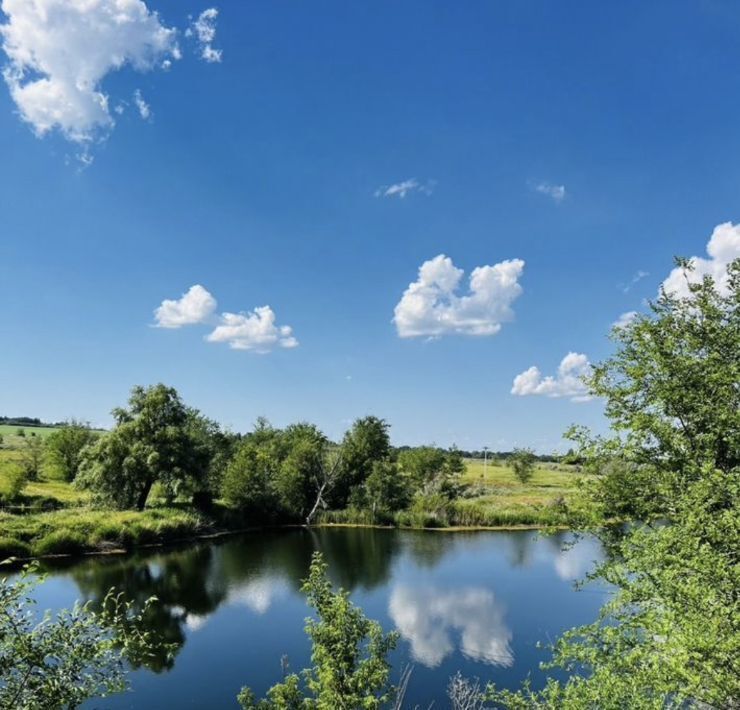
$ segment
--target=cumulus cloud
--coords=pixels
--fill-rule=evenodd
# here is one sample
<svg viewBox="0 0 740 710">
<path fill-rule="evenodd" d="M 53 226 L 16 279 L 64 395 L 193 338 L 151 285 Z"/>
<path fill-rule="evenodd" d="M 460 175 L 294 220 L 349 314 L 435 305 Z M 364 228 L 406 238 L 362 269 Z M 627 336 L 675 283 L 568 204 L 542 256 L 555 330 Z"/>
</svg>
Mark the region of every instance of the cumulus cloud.
<svg viewBox="0 0 740 710">
<path fill-rule="evenodd" d="M 291 348 L 298 346 L 298 341 L 292 334 L 292 328 L 288 326 L 276 326 L 275 322 L 276 318 L 275 314 L 269 306 L 261 306 L 248 313 L 222 313 L 221 322 L 206 338 L 209 342 L 226 343 L 233 349 L 242 350 L 249 350 L 259 353 L 266 353 L 271 351 L 274 347 Z"/>
<path fill-rule="evenodd" d="M 194 20 L 186 32 L 186 36 L 193 37 L 197 40 L 200 51 L 200 55 L 203 60 L 210 63 L 221 62 L 222 58 L 222 50 L 214 48 L 212 43 L 214 42 L 216 33 L 216 22 L 218 15 L 218 9 L 213 7 L 205 10 Z"/>
<path fill-rule="evenodd" d="M 436 182 L 433 180 L 428 180 L 423 183 L 416 178 L 411 178 L 401 182 L 389 185 L 380 186 L 374 193 L 376 197 L 394 197 L 402 199 L 408 195 L 415 192 L 424 194 L 428 196 L 432 194 Z"/>
<path fill-rule="evenodd" d="M 1 7 L 8 21 L 0 26 L 0 41 L 9 61 L 2 73 L 21 117 L 40 137 L 57 128 L 71 142 L 88 143 L 112 128 L 114 123 L 109 107 L 109 98 L 102 88 L 102 81 L 110 73 L 128 65 L 139 71 L 146 71 L 180 56 L 176 38 L 176 30 L 163 25 L 156 12 L 150 11 L 143 0 L 2 0 Z"/>
<path fill-rule="evenodd" d="M 638 311 L 629 311 L 620 315 L 618 319 L 613 323 L 613 327 L 620 329 L 625 327 L 632 323 L 638 315 Z"/>
<path fill-rule="evenodd" d="M 180 299 L 175 300 L 165 299 L 154 312 L 157 327 L 173 329 L 185 326 L 207 322 L 216 310 L 217 300 L 203 286 L 196 284 L 189 289 Z"/>
<path fill-rule="evenodd" d="M 452 634 L 459 633 L 459 649 L 468 658 L 496 666 L 509 667 L 513 664 L 514 658 L 510 643 L 513 635 L 505 623 L 503 610 L 491 591 L 477 588 L 466 588 L 455 590 L 442 590 L 426 587 L 417 589 L 404 586 L 394 587 L 389 603 L 389 614 L 402 637 L 409 641 L 413 658 L 429 667 L 437 667 L 455 649 L 456 641 Z"/>
<path fill-rule="evenodd" d="M 557 203 L 562 202 L 566 196 L 566 189 L 564 185 L 558 185 L 545 182 L 540 182 L 533 185 L 533 189 L 537 192 L 547 196 Z"/>
<path fill-rule="evenodd" d="M 535 365 L 515 377 L 511 393 L 518 396 L 539 395 L 555 398 L 567 397 L 576 402 L 588 401 L 590 398 L 583 378 L 591 372 L 591 366 L 585 354 L 570 352 L 564 357 L 559 366 L 557 376 L 543 376 L 539 369 Z"/>
<path fill-rule="evenodd" d="M 246 350 L 258 353 L 267 353 L 276 347 L 287 348 L 297 347 L 299 343 L 292 333 L 292 327 L 285 325 L 277 326 L 275 312 L 268 306 L 257 307 L 254 311 L 237 313 L 224 312 L 219 316 L 215 315 L 217 300 L 202 286 L 196 283 L 179 299 L 173 300 L 167 299 L 154 311 L 156 327 L 174 329 L 189 325 L 204 324 L 211 324 L 216 326 L 205 338 L 208 342 L 228 344 L 230 348 L 237 350 Z"/>
<path fill-rule="evenodd" d="M 725 296 L 728 292 L 728 284 L 727 267 L 735 259 L 740 258 L 740 225 L 733 225 L 730 221 L 717 225 L 714 229 L 706 247 L 708 258 L 694 256 L 689 261 L 694 270 L 686 271 L 680 268 L 674 268 L 662 284 L 663 289 L 668 293 L 681 297 L 686 297 L 690 295 L 688 283 L 699 283 L 705 276 L 711 276 L 714 280 L 718 291 Z"/>
<path fill-rule="evenodd" d="M 512 303 L 523 292 L 519 282 L 525 263 L 521 259 L 506 260 L 491 266 L 476 267 L 471 273 L 469 279 L 469 292 L 463 296 L 455 294 L 465 272 L 455 266 L 449 257 L 441 254 L 423 263 L 418 272 L 418 279 L 409 285 L 395 309 L 393 319 L 400 337 L 437 336 L 455 334 L 485 336 L 498 334 L 503 322 L 513 319 Z"/>
</svg>

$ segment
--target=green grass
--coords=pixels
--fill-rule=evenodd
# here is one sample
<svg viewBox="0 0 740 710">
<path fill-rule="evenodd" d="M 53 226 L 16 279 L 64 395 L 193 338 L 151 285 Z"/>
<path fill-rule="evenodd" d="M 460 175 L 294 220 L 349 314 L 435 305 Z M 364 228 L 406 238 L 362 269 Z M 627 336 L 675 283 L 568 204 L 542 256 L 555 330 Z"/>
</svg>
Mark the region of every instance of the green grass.
<svg viewBox="0 0 740 710">
<path fill-rule="evenodd" d="M 44 438 L 56 430 L 54 427 L 36 427 L 1 424 L 0 425 L 0 434 L 5 440 L 6 445 L 9 438 L 14 444 L 16 439 L 24 439 L 16 435 L 19 430 L 24 431 L 27 437 L 33 433 L 37 436 Z"/>
<path fill-rule="evenodd" d="M 39 481 L 30 482 L 23 491 L 24 509 L 13 508 L 0 513 L 0 559 L 9 556 L 22 557 L 128 549 L 147 544 L 156 544 L 191 538 L 203 533 L 244 526 L 243 518 L 226 509 L 219 510 L 212 519 L 175 506 L 156 505 L 142 512 L 98 510 L 91 507 L 89 495 L 66 482 L 54 478 L 46 472 Z M 482 461 L 468 460 L 461 481 L 467 485 L 463 498 L 432 511 L 418 507 L 392 514 L 373 516 L 367 511 L 333 511 L 322 515 L 319 522 L 326 524 L 391 525 L 400 527 L 423 528 L 550 526 L 564 523 L 563 506 L 576 494 L 578 481 L 584 476 L 571 466 L 539 465 L 532 479 L 525 485 L 520 484 L 508 467 L 489 464 L 484 468 Z M 18 465 L 24 440 L 12 432 L 0 448 L 0 494 L 6 489 L 11 471 Z M 34 507 L 50 504 L 59 509 L 46 512 L 33 512 Z"/>
</svg>

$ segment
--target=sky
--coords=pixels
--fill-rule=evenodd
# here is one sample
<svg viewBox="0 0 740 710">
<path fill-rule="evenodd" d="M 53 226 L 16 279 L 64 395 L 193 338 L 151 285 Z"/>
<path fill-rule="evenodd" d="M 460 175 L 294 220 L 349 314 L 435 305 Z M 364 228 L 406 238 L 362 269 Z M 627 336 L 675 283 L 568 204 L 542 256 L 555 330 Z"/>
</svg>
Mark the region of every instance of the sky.
<svg viewBox="0 0 740 710">
<path fill-rule="evenodd" d="M 0 0 L 0 284 L 0 415 L 82 419 L 104 426 L 135 384 L 168 383 L 189 403 L 236 431 L 248 431 L 259 415 L 280 426 L 307 419 L 338 439 L 354 418 L 371 413 L 389 420 L 393 443 L 499 449 L 528 445 L 543 453 L 563 447 L 562 433 L 573 422 L 604 431 L 603 402 L 588 398 L 580 377 L 612 352 L 609 329 L 642 311 L 664 282 L 675 285 L 673 256 L 696 257 L 701 272 L 716 273 L 740 250 L 740 129 L 740 5 L 720 0 L 600 3 L 510 0 L 452 3 L 433 0 L 354 2 L 231 2 L 217 5 L 189 0 Z"/>
</svg>

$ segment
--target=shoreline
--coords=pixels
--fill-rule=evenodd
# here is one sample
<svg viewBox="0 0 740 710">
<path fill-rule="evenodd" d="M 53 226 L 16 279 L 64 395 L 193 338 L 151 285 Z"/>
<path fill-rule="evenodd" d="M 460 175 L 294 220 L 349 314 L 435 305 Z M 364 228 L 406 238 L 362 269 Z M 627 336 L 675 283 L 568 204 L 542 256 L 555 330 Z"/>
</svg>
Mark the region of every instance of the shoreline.
<svg viewBox="0 0 740 710">
<path fill-rule="evenodd" d="M 339 528 L 393 530 L 416 532 L 443 532 L 452 533 L 475 532 L 507 532 L 532 531 L 552 529 L 559 530 L 569 530 L 567 525 L 539 525 L 531 524 L 491 526 L 442 526 L 431 527 L 352 523 L 338 523 L 328 522 L 308 526 L 304 524 L 291 524 L 260 526 L 251 526 L 240 528 L 215 530 L 181 537 L 133 545 L 128 547 L 112 543 L 106 544 L 100 543 L 100 549 L 75 550 L 23 557 L 10 555 L 4 559 L 0 559 L 0 565 L 12 571 L 35 562 L 70 560 L 135 554 L 138 550 L 150 550 L 170 548 L 249 533 L 302 529 Z"/>
</svg>

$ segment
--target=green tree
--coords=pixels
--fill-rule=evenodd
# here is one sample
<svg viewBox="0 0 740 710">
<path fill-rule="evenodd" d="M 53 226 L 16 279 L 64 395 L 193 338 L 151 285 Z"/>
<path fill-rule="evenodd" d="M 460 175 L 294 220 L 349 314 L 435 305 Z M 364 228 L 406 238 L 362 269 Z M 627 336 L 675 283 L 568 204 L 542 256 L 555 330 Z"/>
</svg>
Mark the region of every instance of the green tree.
<svg viewBox="0 0 740 710">
<path fill-rule="evenodd" d="M 403 509 L 409 504 L 410 496 L 407 481 L 401 475 L 397 465 L 389 461 L 376 461 L 373 466 L 372 471 L 365 481 L 364 488 L 364 497 L 368 507 L 374 515 L 382 511 L 392 512 Z"/>
<path fill-rule="evenodd" d="M 19 462 L 27 480 L 34 481 L 38 480 L 42 472 L 44 456 L 44 443 L 41 437 L 32 436 L 25 439 L 21 452 Z"/>
<path fill-rule="evenodd" d="M 613 332 L 618 352 L 596 368 L 590 384 L 592 393 L 605 399 L 607 413 L 617 434 L 611 438 L 592 437 L 583 429 L 573 432 L 587 466 L 596 473 L 577 523 L 598 535 L 610 546 L 611 557 L 595 573 L 615 586 L 616 592 L 594 624 L 568 632 L 555 646 L 553 664 L 572 670 L 566 682 L 551 680 L 543 691 L 492 692 L 492 700 L 510 708 L 626 708 L 737 707 L 740 700 L 740 382 L 740 263 L 739 259 L 728 267 L 726 287 L 720 290 L 710 277 L 690 284 L 688 297 L 662 292 L 650 313 Z"/>
<path fill-rule="evenodd" d="M 303 671 L 302 676 L 291 674 L 268 691 L 267 698 L 257 701 L 251 690 L 244 687 L 238 697 L 241 706 L 247 710 L 293 710 L 313 708 L 317 710 L 378 710 L 395 698 L 396 690 L 389 682 L 390 666 L 386 657 L 397 642 L 397 633 L 384 634 L 379 624 L 366 618 L 360 609 L 350 602 L 348 592 L 341 590 L 335 592 L 327 578 L 327 567 L 319 553 L 314 553 L 308 577 L 302 588 L 309 603 L 316 610 L 317 619 L 308 619 L 306 629 L 312 644 L 312 667 Z"/>
<path fill-rule="evenodd" d="M 233 457 L 226 466 L 221 487 L 222 494 L 227 503 L 239 509 L 247 515 L 258 519 L 267 520 L 279 514 L 279 500 L 275 483 L 283 458 L 283 449 L 282 432 L 272 427 L 265 421 L 260 421 L 256 430 L 241 441 Z"/>
<path fill-rule="evenodd" d="M 42 708 L 74 708 L 91 698 L 102 697 L 125 690 L 127 686 L 124 658 L 140 658 L 151 653 L 157 644 L 150 634 L 142 630 L 142 616 L 133 613 L 120 597 L 109 593 L 99 611 L 94 611 L 89 604 L 75 606 L 54 616 L 47 612 L 39 622 L 36 616 L 30 592 L 38 581 L 35 568 L 29 568 L 17 579 L 7 578 L 0 580 L 0 707 L 27 710 Z"/>
<path fill-rule="evenodd" d="M 344 436 L 341 444 L 342 452 L 342 460 L 337 482 L 332 493 L 331 502 L 334 507 L 342 508 L 346 506 L 353 490 L 358 490 L 373 471 L 374 464 L 389 458 L 391 451 L 389 431 L 390 425 L 384 420 L 374 416 L 367 416 L 356 420 Z"/>
<path fill-rule="evenodd" d="M 524 485 L 530 481 L 534 474 L 536 458 L 532 450 L 525 448 L 516 448 L 512 454 L 509 460 L 515 476 L 520 483 Z"/>
<path fill-rule="evenodd" d="M 113 430 L 86 449 L 78 478 L 80 485 L 90 488 L 101 501 L 120 509 L 133 508 L 142 510 L 145 506 L 153 485 L 159 482 L 170 496 L 174 496 L 196 476 L 201 476 L 205 467 L 201 448 L 191 434 L 190 425 L 191 413 L 183 403 L 175 389 L 160 384 L 146 388 L 139 386 L 132 388 L 128 408 L 118 408 L 113 411 L 116 424 Z"/>
<path fill-rule="evenodd" d="M 73 481 L 77 474 L 82 460 L 81 454 L 84 448 L 95 441 L 98 436 L 87 424 L 75 420 L 71 420 L 55 430 L 46 438 L 46 446 L 47 458 L 52 469 L 58 475 L 67 481 Z"/>
<path fill-rule="evenodd" d="M 456 498 L 459 492 L 457 483 L 457 479 L 465 471 L 465 463 L 459 450 L 454 447 L 447 451 L 443 449 L 431 446 L 422 446 L 402 451 L 399 455 L 398 460 L 399 467 L 403 474 L 408 477 L 412 488 L 421 496 L 431 496 L 439 494 L 448 499 Z"/>
</svg>

